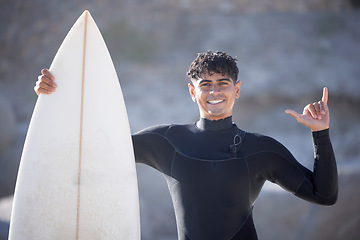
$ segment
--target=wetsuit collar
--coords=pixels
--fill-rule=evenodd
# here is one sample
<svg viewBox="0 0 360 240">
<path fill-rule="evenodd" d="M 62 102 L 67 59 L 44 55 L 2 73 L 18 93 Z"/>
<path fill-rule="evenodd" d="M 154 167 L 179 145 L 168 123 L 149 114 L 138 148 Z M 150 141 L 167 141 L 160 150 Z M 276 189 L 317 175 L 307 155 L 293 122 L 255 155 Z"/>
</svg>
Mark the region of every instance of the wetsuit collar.
<svg viewBox="0 0 360 240">
<path fill-rule="evenodd" d="M 231 128 L 233 124 L 232 120 L 232 116 L 231 116 L 224 119 L 216 120 L 209 120 L 204 118 L 200 118 L 200 119 L 197 123 L 196 121 L 196 125 L 199 129 L 206 130 L 210 130 L 212 131 L 217 130 L 221 130 Z"/>
</svg>

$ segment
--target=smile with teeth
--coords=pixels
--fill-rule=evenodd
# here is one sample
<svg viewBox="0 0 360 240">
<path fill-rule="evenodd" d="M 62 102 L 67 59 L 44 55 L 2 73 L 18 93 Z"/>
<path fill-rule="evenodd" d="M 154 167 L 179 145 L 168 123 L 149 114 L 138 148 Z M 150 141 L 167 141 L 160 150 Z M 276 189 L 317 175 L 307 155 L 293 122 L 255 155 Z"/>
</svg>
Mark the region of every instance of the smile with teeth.
<svg viewBox="0 0 360 240">
<path fill-rule="evenodd" d="M 218 104 L 222 102 L 224 102 L 224 100 L 211 100 L 207 101 L 209 104 L 213 105 Z"/>
</svg>

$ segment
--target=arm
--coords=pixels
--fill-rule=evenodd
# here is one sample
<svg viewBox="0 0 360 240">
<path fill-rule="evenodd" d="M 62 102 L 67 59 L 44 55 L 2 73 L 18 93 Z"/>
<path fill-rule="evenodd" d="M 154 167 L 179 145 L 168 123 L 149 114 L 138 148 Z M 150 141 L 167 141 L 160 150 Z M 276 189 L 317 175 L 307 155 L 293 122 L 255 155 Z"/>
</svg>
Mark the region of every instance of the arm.
<svg viewBox="0 0 360 240">
<path fill-rule="evenodd" d="M 298 189 L 295 195 L 309 201 L 315 201 L 317 203 L 325 205 L 332 205 L 336 203 L 338 194 L 338 179 L 337 168 L 334 154 L 330 140 L 329 134 L 329 130 L 322 130 L 324 131 L 313 132 L 314 152 L 315 157 L 314 162 L 314 168 L 312 176 L 307 176 L 307 178 L 301 185 Z M 313 179 L 313 182 L 310 181 Z"/>
<path fill-rule="evenodd" d="M 171 143 L 167 139 L 164 135 L 168 128 L 168 126 L 156 126 L 141 131 L 133 135 L 132 136 L 135 159 L 136 162 L 145 164 L 154 168 L 165 174 L 170 174 L 171 168 L 172 159 L 175 151 Z"/>
<path fill-rule="evenodd" d="M 330 120 L 328 104 L 328 90 L 325 86 L 323 90 L 322 100 L 306 106 L 303 111 L 303 114 L 299 114 L 292 110 L 286 110 L 286 112 L 295 118 L 300 123 L 310 128 L 312 131 L 315 155 L 314 164 L 314 172 L 305 174 L 306 178 L 307 178 L 297 190 L 296 195 L 310 201 L 314 200 L 319 203 L 327 205 L 335 203 L 337 199 L 338 187 L 338 179 L 336 162 L 329 136 L 329 124 Z"/>
<path fill-rule="evenodd" d="M 337 201 L 338 185 L 336 162 L 329 136 L 329 130 L 324 130 L 322 131 L 314 132 L 312 133 L 314 145 L 314 169 L 311 171 L 300 164 L 287 149 L 287 148 L 272 138 L 265 138 L 261 143 L 266 146 L 265 153 L 260 161 L 261 162 L 254 162 L 252 166 L 259 169 L 263 169 L 261 176 L 265 179 L 275 183 L 299 197 L 307 201 L 323 205 L 332 205 Z"/>
</svg>

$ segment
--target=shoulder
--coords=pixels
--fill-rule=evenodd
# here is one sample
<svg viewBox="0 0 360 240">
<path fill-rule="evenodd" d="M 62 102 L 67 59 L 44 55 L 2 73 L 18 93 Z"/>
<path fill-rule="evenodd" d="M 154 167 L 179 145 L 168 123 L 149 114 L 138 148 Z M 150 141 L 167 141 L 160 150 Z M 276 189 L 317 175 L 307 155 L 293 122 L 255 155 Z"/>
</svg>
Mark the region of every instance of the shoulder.
<svg viewBox="0 0 360 240">
<path fill-rule="evenodd" d="M 275 139 L 269 136 L 258 133 L 250 132 L 246 132 L 246 138 L 251 141 L 258 142 L 269 142 L 276 141 Z"/>
<path fill-rule="evenodd" d="M 262 163 L 270 163 L 270 159 L 276 160 L 283 159 L 292 160 L 294 158 L 290 151 L 281 143 L 272 137 L 256 133 L 247 133 L 244 140 L 243 147 L 244 155 L 253 155 L 262 156 Z"/>
<path fill-rule="evenodd" d="M 155 134 L 164 135 L 169 129 L 172 126 L 169 124 L 160 124 L 162 125 L 157 125 L 149 127 L 146 128 L 132 135 L 136 136 L 140 135 Z"/>
<path fill-rule="evenodd" d="M 285 147 L 282 144 L 272 137 L 265 135 L 257 133 L 247 132 L 243 143 L 252 148 L 256 148 L 257 150 L 268 151 L 273 151 L 276 149 L 281 149 Z"/>
<path fill-rule="evenodd" d="M 157 125 L 146 128 L 132 135 L 135 135 L 154 134 L 165 136 L 170 132 L 180 132 L 189 129 L 191 125 L 169 124 L 160 124 L 162 125 Z"/>
</svg>

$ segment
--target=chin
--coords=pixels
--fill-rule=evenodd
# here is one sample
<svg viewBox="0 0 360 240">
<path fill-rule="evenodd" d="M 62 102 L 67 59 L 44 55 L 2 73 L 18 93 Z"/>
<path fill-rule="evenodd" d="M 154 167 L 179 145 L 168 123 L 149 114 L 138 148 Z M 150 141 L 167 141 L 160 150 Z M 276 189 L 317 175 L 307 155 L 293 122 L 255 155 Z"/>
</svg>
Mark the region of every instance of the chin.
<svg viewBox="0 0 360 240">
<path fill-rule="evenodd" d="M 217 120 L 224 119 L 232 115 L 221 114 L 217 114 L 211 113 L 210 115 L 209 113 L 207 118 L 211 120 Z"/>
</svg>

